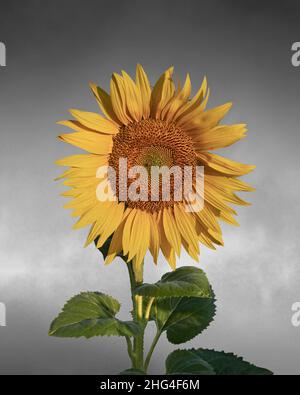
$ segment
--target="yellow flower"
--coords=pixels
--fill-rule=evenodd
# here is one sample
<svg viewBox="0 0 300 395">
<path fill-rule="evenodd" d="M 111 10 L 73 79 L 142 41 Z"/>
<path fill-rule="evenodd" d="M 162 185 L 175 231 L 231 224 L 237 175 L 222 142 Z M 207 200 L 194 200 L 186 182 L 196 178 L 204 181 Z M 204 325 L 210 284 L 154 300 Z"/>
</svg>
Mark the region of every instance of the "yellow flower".
<svg viewBox="0 0 300 395">
<path fill-rule="evenodd" d="M 222 220 L 234 225 L 238 224 L 234 218 L 236 213 L 229 204 L 244 205 L 248 204 L 236 195 L 234 191 L 248 191 L 253 190 L 249 185 L 239 180 L 239 176 L 249 173 L 255 166 L 242 164 L 212 153 L 210 151 L 229 146 L 246 136 L 246 124 L 220 125 L 222 119 L 231 107 L 231 102 L 212 109 L 206 110 L 209 92 L 205 78 L 195 97 L 190 98 L 192 88 L 189 75 L 187 75 L 184 85 L 176 88 L 172 79 L 173 67 L 164 72 L 152 89 L 146 74 L 141 66 L 137 65 L 135 82 L 126 72 L 122 71 L 121 75 L 114 73 L 110 82 L 110 95 L 92 83 L 91 88 L 103 115 L 97 113 L 74 110 L 69 111 L 75 119 L 58 122 L 72 129 L 73 133 L 60 135 L 60 139 L 84 150 L 89 154 L 75 155 L 59 160 L 57 164 L 70 167 L 60 178 L 66 178 L 64 184 L 72 188 L 62 195 L 74 198 L 64 206 L 73 209 L 73 215 L 80 217 L 74 228 L 92 225 L 87 240 L 87 245 L 97 239 L 98 249 L 111 237 L 106 263 L 110 263 L 118 254 L 125 255 L 128 261 L 132 260 L 138 278 L 146 251 L 150 250 L 156 264 L 160 249 L 172 268 L 176 266 L 176 255 L 180 255 L 182 245 L 192 258 L 198 261 L 199 251 L 199 242 L 215 250 L 214 245 L 223 245 L 222 234 L 218 220 Z M 201 211 L 186 211 L 187 202 L 184 198 L 180 201 L 174 199 L 174 189 L 168 202 L 160 197 L 155 201 L 145 201 L 130 199 L 120 199 L 121 192 L 118 163 L 120 158 L 126 158 L 129 172 L 134 166 L 141 165 L 148 169 L 152 166 L 190 166 L 193 170 L 197 166 L 204 166 L 204 205 Z M 97 188 L 99 184 L 98 169 L 106 165 L 116 170 L 116 182 L 113 190 L 116 200 L 103 201 L 97 197 Z M 159 194 L 163 184 L 160 180 Z M 132 179 L 128 184 L 127 189 L 132 184 Z M 146 188 L 150 188 L 150 180 Z"/>
</svg>

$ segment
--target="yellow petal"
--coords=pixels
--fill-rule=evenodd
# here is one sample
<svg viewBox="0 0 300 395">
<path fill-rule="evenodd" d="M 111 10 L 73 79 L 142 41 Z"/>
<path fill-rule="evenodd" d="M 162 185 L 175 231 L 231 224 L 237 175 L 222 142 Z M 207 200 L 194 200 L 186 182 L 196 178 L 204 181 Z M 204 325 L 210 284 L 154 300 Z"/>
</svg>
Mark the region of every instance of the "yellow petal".
<svg viewBox="0 0 300 395">
<path fill-rule="evenodd" d="M 81 189 L 81 190 L 93 187 L 96 193 L 96 187 L 99 182 L 100 181 L 95 178 L 73 178 L 69 179 L 66 179 L 63 183 L 63 185 Z"/>
<path fill-rule="evenodd" d="M 135 238 L 137 246 L 137 250 L 135 255 L 133 258 L 133 264 L 135 275 L 136 281 L 142 282 L 143 278 L 143 261 L 146 253 L 149 248 L 150 240 L 150 225 L 149 214 L 145 212 L 140 210 L 138 215 L 141 217 L 140 224 L 136 223 L 142 237 L 137 239 Z M 134 232 L 135 224 L 133 226 L 133 234 L 136 232 Z M 129 253 L 128 259 L 130 259 L 129 256 L 132 255 L 130 251 Z M 132 251 L 132 245 L 131 248 Z"/>
<path fill-rule="evenodd" d="M 96 132 L 96 130 L 92 128 L 89 128 L 80 123 L 79 121 L 75 120 L 61 120 L 63 121 L 58 121 L 57 124 L 68 127 L 69 128 L 75 131 L 80 132 L 88 131 L 91 132 Z"/>
<path fill-rule="evenodd" d="M 136 215 L 137 210 L 135 209 L 129 209 L 131 210 L 128 215 L 126 219 L 126 222 L 124 228 L 122 239 L 123 251 L 124 255 L 127 255 L 129 251 L 131 238 L 131 234 L 132 224 L 134 219 Z"/>
<path fill-rule="evenodd" d="M 235 212 L 231 207 L 224 203 L 223 199 L 214 193 L 215 191 L 207 184 L 205 184 L 204 193 L 205 197 L 205 201 L 206 201 L 213 206 L 218 209 L 225 212 L 232 213 L 230 214 L 235 214 Z"/>
<path fill-rule="evenodd" d="M 153 215 L 151 215 L 149 216 L 150 224 L 150 244 L 149 248 L 151 253 L 153 257 L 154 263 L 157 264 L 157 262 L 159 251 L 159 234 L 157 224 L 155 219 Z"/>
<path fill-rule="evenodd" d="M 196 152 L 219 149 L 229 146 L 242 139 L 246 137 L 246 131 L 247 133 L 246 125 L 243 124 L 239 125 L 232 125 L 228 126 L 226 125 L 218 126 L 210 130 L 204 132 L 200 132 L 198 138 L 193 140 Z"/>
<path fill-rule="evenodd" d="M 124 211 L 124 203 L 116 203 L 110 208 L 110 212 L 102 226 L 99 233 L 100 237 L 97 243 L 97 248 L 100 248 L 106 241 L 116 229 L 120 224 L 122 220 Z"/>
<path fill-rule="evenodd" d="M 221 210 L 220 215 L 220 219 L 221 219 L 225 222 L 231 224 L 229 225 L 239 226 L 239 224 L 234 217 L 230 214 L 226 212 L 222 212 Z"/>
<path fill-rule="evenodd" d="M 191 89 L 191 83 L 189 75 L 187 75 L 185 83 L 182 89 L 178 88 L 178 91 L 171 100 L 167 103 L 162 111 L 161 115 L 161 119 L 168 121 L 175 121 L 175 114 L 177 113 L 178 109 L 182 107 L 187 102 L 190 95 Z"/>
<path fill-rule="evenodd" d="M 124 84 L 126 100 L 126 106 L 128 110 L 128 111 L 133 119 L 138 122 L 142 119 L 143 111 L 143 107 L 141 95 L 140 90 L 138 90 L 134 82 L 128 74 L 124 71 L 122 71 L 122 73 Z"/>
<path fill-rule="evenodd" d="M 112 237 L 107 256 L 105 260 L 105 264 L 110 264 L 116 256 L 118 254 L 122 252 L 122 237 L 124 232 L 124 228 L 128 215 L 131 211 L 131 209 L 127 208 L 124 213 L 123 216 L 122 220 L 120 224 L 117 228 Z M 123 255 L 125 255 L 124 252 Z"/>
<path fill-rule="evenodd" d="M 70 168 L 60 175 L 59 177 L 55 178 L 55 180 L 59 180 L 65 178 L 70 178 L 68 179 L 75 178 L 87 177 L 89 178 L 94 177 L 96 176 L 97 168 Z"/>
<path fill-rule="evenodd" d="M 208 232 L 214 243 L 218 245 L 224 246 L 223 238 L 222 237 L 222 233 L 220 232 L 215 232 L 210 229 L 208 229 Z"/>
<path fill-rule="evenodd" d="M 84 227 L 91 224 L 95 222 L 104 216 L 105 216 L 109 215 L 109 211 L 108 211 L 110 207 L 114 202 L 98 202 L 93 208 L 89 210 L 79 219 L 75 225 L 73 225 L 73 229 L 80 229 L 78 228 Z"/>
<path fill-rule="evenodd" d="M 204 112 L 201 108 L 189 113 L 183 117 L 179 118 L 181 119 L 177 121 L 178 124 L 191 134 L 192 133 L 197 134 L 197 131 L 199 131 L 199 136 L 201 135 L 200 131 L 207 130 L 212 128 L 219 124 L 219 123 L 225 116 L 228 113 L 232 106 L 232 102 L 229 102 L 217 107 L 216 107 Z"/>
<path fill-rule="evenodd" d="M 190 243 L 189 245 L 185 239 L 182 239 L 182 243 L 184 248 L 189 255 L 197 262 L 199 261 L 199 258 L 200 250 L 198 246 L 198 253 Z"/>
<path fill-rule="evenodd" d="M 114 123 L 107 119 L 96 113 L 77 110 L 75 109 L 71 109 L 70 112 L 74 117 L 78 121 L 83 125 L 95 131 L 106 134 L 114 134 L 118 133 L 118 128 Z"/>
<path fill-rule="evenodd" d="M 150 114 L 150 105 L 151 89 L 149 81 L 147 76 L 141 65 L 138 64 L 136 70 L 136 81 L 138 89 L 140 90 L 142 102 L 143 112 L 143 118 L 145 119 L 149 118 Z"/>
<path fill-rule="evenodd" d="M 71 214 L 72 217 L 80 217 L 85 215 L 91 210 L 99 203 L 97 202 L 88 202 L 90 203 L 86 203 L 86 205 L 81 205 L 73 210 Z M 93 222 L 88 223 L 90 224 L 85 225 L 81 226 L 83 227 L 93 223 Z M 76 227 L 72 229 L 77 229 Z"/>
<path fill-rule="evenodd" d="M 98 133 L 90 132 L 75 132 L 68 134 L 63 134 L 59 136 L 61 140 L 78 147 L 91 153 L 95 154 L 99 154 L 106 155 L 111 152 L 112 146 L 112 140 L 111 136 L 106 135 L 102 135 Z"/>
<path fill-rule="evenodd" d="M 194 112 L 195 111 L 199 111 L 199 107 L 201 111 L 203 111 L 205 107 L 203 104 L 207 90 L 207 80 L 205 76 L 204 78 L 200 88 L 192 100 L 191 100 L 184 105 L 179 108 L 174 117 L 174 119 L 178 121 L 183 118 L 187 115 Z M 208 100 L 208 96 L 207 94 L 207 98 Z"/>
<path fill-rule="evenodd" d="M 221 230 L 220 227 L 213 212 L 212 212 L 207 204 L 206 203 L 204 207 L 201 211 L 192 213 L 203 223 L 203 226 L 216 232 L 219 232 L 220 234 Z"/>
<path fill-rule="evenodd" d="M 211 177 L 207 176 L 206 175 L 205 184 L 205 188 L 207 189 L 209 188 L 217 199 L 239 205 L 243 205 L 246 206 L 251 204 L 247 202 L 240 198 L 236 195 L 227 187 L 227 188 L 218 181 L 212 181 Z"/>
<path fill-rule="evenodd" d="M 176 222 L 177 226 L 182 237 L 182 239 L 185 239 L 188 245 L 192 246 L 192 250 L 198 254 L 199 254 L 199 250 L 198 241 L 197 235 L 195 231 L 195 226 L 193 222 L 192 215 L 192 214 L 186 212 L 183 205 L 181 204 L 175 204 L 174 209 L 174 215 Z"/>
<path fill-rule="evenodd" d="M 80 154 L 78 155 L 74 155 L 66 157 L 56 161 L 55 163 L 60 166 L 70 166 L 80 168 L 97 168 L 108 164 L 108 156 L 101 155 L 85 154 Z"/>
<path fill-rule="evenodd" d="M 118 74 L 114 73 L 111 79 L 110 85 L 111 93 L 111 99 L 114 112 L 119 120 L 122 124 L 127 125 L 128 123 L 133 121 L 133 120 L 129 115 L 126 108 L 126 98 L 124 84 L 123 79 Z"/>
<path fill-rule="evenodd" d="M 100 220 L 98 219 L 93 225 L 91 228 L 89 233 L 85 244 L 84 247 L 86 247 L 91 243 L 99 236 L 100 232 L 101 229 L 103 224 L 103 220 L 102 219 Z"/>
<path fill-rule="evenodd" d="M 229 188 L 233 189 L 233 190 L 249 192 L 247 191 L 255 191 L 256 189 L 247 183 L 238 179 L 229 177 L 227 177 L 226 179 L 226 183 L 224 180 L 224 185 L 225 183 L 227 184 Z"/>
<path fill-rule="evenodd" d="M 214 154 L 206 152 L 198 152 L 197 155 L 200 160 L 206 165 L 215 170 L 221 173 L 230 175 L 235 176 L 239 176 L 247 174 L 254 170 L 256 166 L 252 165 L 243 164 L 221 156 Z"/>
<path fill-rule="evenodd" d="M 144 257 L 146 252 L 149 247 L 150 237 L 150 225 L 148 217 L 148 214 L 140 210 L 136 210 L 136 213 L 132 223 L 130 234 L 130 241 L 128 251 L 128 260 L 131 260 L 134 256 L 138 255 L 138 262 L 140 262 L 141 257 Z"/>
<path fill-rule="evenodd" d="M 66 197 L 75 197 L 80 195 L 81 193 L 82 192 L 78 189 L 71 189 L 67 190 L 61 193 L 60 195 Z"/>
<path fill-rule="evenodd" d="M 251 204 L 244 201 L 244 200 L 240 198 L 234 193 L 233 192 L 232 187 L 231 189 L 230 179 L 227 180 L 222 177 L 214 177 L 208 174 L 207 174 L 205 179 L 207 183 L 211 186 L 211 188 L 215 189 L 216 193 L 220 196 L 225 200 L 232 203 L 237 204 L 244 206 L 247 206 Z M 235 180 L 238 181 L 240 180 Z"/>
<path fill-rule="evenodd" d="M 104 115 L 115 124 L 120 127 L 121 123 L 117 117 L 114 112 L 110 95 L 104 90 L 96 85 L 91 83 L 90 86 L 99 106 Z"/>
<path fill-rule="evenodd" d="M 196 217 L 196 222 L 195 226 L 196 232 L 198 235 L 199 241 L 204 245 L 209 248 L 214 250 L 216 249 L 213 243 L 213 237 L 209 234 L 207 229 L 203 226 L 202 222 L 197 218 Z"/>
<path fill-rule="evenodd" d="M 87 211 L 85 209 L 86 209 L 91 206 L 95 206 L 98 203 L 97 200 L 93 194 L 79 194 L 81 195 L 77 196 L 73 199 L 64 205 L 63 207 L 67 209 L 84 209 L 83 211 Z"/>
<path fill-rule="evenodd" d="M 167 70 L 163 74 L 159 79 L 155 85 L 152 91 L 151 96 L 150 107 L 151 117 L 156 118 L 154 119 L 159 119 L 161 115 L 161 111 L 162 111 L 164 107 L 173 96 L 175 91 L 175 87 L 172 80 L 172 76 L 174 68 L 172 67 Z"/>
<path fill-rule="evenodd" d="M 171 246 L 166 237 L 163 222 L 162 216 L 161 214 L 158 220 L 158 227 L 160 239 L 160 245 L 162 252 L 170 266 L 174 271 L 176 268 L 176 263 L 175 252 L 173 248 Z"/>
<path fill-rule="evenodd" d="M 179 95 L 182 100 L 188 100 L 189 96 L 190 97 L 192 86 L 191 87 L 191 82 L 189 74 L 187 74 L 185 82 L 183 87 Z"/>
<path fill-rule="evenodd" d="M 143 281 L 143 259 L 140 257 L 142 256 L 135 256 L 132 261 L 134 274 L 135 279 L 136 283 L 142 283 Z M 142 306 L 142 296 L 136 295 L 135 297 L 138 302 L 138 306 Z M 139 316 L 142 317 L 142 307 L 138 307 L 139 311 Z"/>
<path fill-rule="evenodd" d="M 178 256 L 180 255 L 181 241 L 181 236 L 174 218 L 172 213 L 169 208 L 165 208 L 163 211 L 163 224 L 166 237 L 170 244 L 173 249 L 174 249 Z"/>
</svg>

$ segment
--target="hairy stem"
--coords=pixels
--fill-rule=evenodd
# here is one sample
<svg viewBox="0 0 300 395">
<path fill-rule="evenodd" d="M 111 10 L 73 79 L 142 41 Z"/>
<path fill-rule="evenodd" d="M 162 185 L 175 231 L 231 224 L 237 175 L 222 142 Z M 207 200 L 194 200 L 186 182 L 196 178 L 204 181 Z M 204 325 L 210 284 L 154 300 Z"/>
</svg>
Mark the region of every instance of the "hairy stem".
<svg viewBox="0 0 300 395">
<path fill-rule="evenodd" d="M 141 333 L 133 338 L 133 342 L 132 359 L 131 357 L 132 363 L 132 367 L 138 369 L 143 370 L 144 360 L 144 337 L 145 323 L 143 319 L 143 300 L 141 296 L 134 295 L 135 288 L 143 283 L 140 275 L 137 282 L 135 274 L 134 267 L 130 261 L 127 265 L 129 273 L 131 288 L 131 295 L 133 307 L 133 316 L 134 320 L 140 324 L 141 328 Z"/>
<path fill-rule="evenodd" d="M 127 263 L 127 265 L 128 270 L 130 282 L 131 290 L 131 295 L 133 307 L 134 313 L 135 311 L 135 306 L 134 291 L 136 287 L 136 283 L 134 274 L 133 267 L 131 262 Z"/>
<path fill-rule="evenodd" d="M 133 338 L 133 346 L 130 339 L 126 338 L 128 350 L 129 355 L 132 362 L 132 367 L 146 372 L 147 370 L 153 353 L 161 334 L 161 330 L 158 330 L 153 340 L 146 358 L 144 363 L 144 334 L 147 323 L 150 317 L 151 308 L 153 303 L 155 299 L 154 297 L 150 298 L 145 309 L 145 314 L 143 307 L 143 297 L 135 294 L 135 288 L 143 283 L 143 266 L 139 269 L 138 276 L 136 269 L 130 261 L 127 265 L 129 273 L 130 282 L 131 288 L 131 295 L 133 307 L 133 319 L 138 322 L 141 328 L 141 333 Z"/>
<path fill-rule="evenodd" d="M 159 339 L 161 334 L 161 331 L 159 330 L 157 330 L 157 332 L 150 347 L 149 351 L 145 360 L 144 367 L 144 371 L 146 372 L 148 368 L 152 355 Z"/>
<path fill-rule="evenodd" d="M 132 345 L 130 337 L 126 336 L 125 339 L 126 337 L 127 348 L 128 354 L 132 363 L 133 363 L 133 352 Z"/>
</svg>

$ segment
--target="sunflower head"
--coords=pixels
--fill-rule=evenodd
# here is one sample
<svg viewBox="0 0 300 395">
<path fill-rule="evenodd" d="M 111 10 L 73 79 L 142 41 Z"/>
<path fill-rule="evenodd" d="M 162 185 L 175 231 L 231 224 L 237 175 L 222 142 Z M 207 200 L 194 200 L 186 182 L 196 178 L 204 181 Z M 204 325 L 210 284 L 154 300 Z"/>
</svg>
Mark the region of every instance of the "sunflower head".
<svg viewBox="0 0 300 395">
<path fill-rule="evenodd" d="M 75 155 L 59 160 L 57 164 L 70 167 L 62 176 L 70 188 L 64 195 L 73 198 L 65 207 L 73 209 L 73 215 L 80 217 L 74 228 L 91 225 L 86 245 L 97 239 L 98 249 L 109 239 L 110 243 L 106 263 L 110 263 L 116 255 L 121 254 L 134 264 L 136 274 L 138 279 L 145 254 L 149 249 L 156 263 L 160 249 L 173 269 L 176 264 L 175 254 L 179 256 L 182 247 L 197 261 L 199 254 L 199 242 L 210 248 L 223 244 L 219 220 L 236 225 L 235 212 L 231 204 L 244 205 L 248 204 L 236 195 L 236 191 L 251 191 L 251 187 L 237 178 L 253 170 L 254 166 L 239 163 L 210 152 L 228 146 L 245 137 L 246 124 L 223 125 L 219 124 L 231 107 L 231 102 L 206 111 L 209 93 L 206 78 L 193 98 L 190 78 L 188 74 L 183 85 L 175 87 L 172 77 L 173 67 L 164 72 L 152 89 L 142 66 L 137 65 L 135 81 L 124 70 L 121 75 L 114 73 L 110 82 L 110 94 L 92 83 L 91 88 L 102 114 L 76 110 L 69 110 L 75 119 L 58 122 L 72 129 L 72 133 L 59 136 L 62 140 L 85 150 L 87 154 Z M 200 210 L 186 210 L 191 204 L 183 193 L 178 197 L 187 174 L 186 168 L 189 172 L 194 198 L 201 194 L 203 203 Z M 100 178 L 111 190 L 110 199 L 99 199 L 99 169 L 104 167 L 112 171 L 102 172 Z M 168 200 L 164 198 L 165 179 L 159 170 L 176 168 L 179 173 L 170 172 Z M 204 170 L 203 189 L 200 194 L 196 187 L 196 169 L 200 165 Z M 144 177 L 136 173 L 136 168 L 144 170 Z M 126 168 L 121 168 L 120 163 L 126 163 Z"/>
</svg>

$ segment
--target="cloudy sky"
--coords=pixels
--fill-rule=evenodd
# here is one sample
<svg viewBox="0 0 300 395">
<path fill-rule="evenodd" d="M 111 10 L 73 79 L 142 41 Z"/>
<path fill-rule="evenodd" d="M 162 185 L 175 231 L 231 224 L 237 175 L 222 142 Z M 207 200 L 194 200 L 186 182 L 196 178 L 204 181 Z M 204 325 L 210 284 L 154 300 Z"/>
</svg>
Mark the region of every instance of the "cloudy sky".
<svg viewBox="0 0 300 395">
<path fill-rule="evenodd" d="M 218 311 L 215 321 L 205 333 L 188 343 L 189 347 L 206 347 L 235 352 L 252 362 L 282 374 L 300 374 L 300 329 L 291 325 L 291 305 L 300 300 L 299 185 L 299 95 L 300 69 L 291 65 L 291 47 L 293 42 L 300 41 L 300 6 L 298 1 L 273 2 L 253 1 L 248 5 L 237 0 L 187 1 L 170 0 L 86 1 L 81 0 L 44 2 L 36 0 L 18 1 L 12 0 L 1 3 L 0 26 L 0 41 L 7 45 L 7 66 L 0 68 L 0 172 L 1 180 L 0 233 L 0 301 L 7 306 L 7 327 L 0 327 L 0 373 L 49 373 L 104 374 L 115 373 L 129 367 L 124 339 L 76 340 L 49 338 L 47 332 L 50 323 L 67 298 L 83 290 L 99 290 L 113 295 L 123 303 L 121 317 L 126 317 L 130 301 L 126 268 L 119 260 L 107 268 L 93 246 L 83 249 L 87 230 L 71 231 L 72 219 L 67 211 L 62 209 L 63 201 L 59 194 L 64 189 L 52 180 L 60 173 L 53 161 L 76 151 L 55 139 L 62 129 L 54 122 L 66 118 L 68 108 L 78 108 L 95 111 L 97 107 L 88 88 L 90 80 L 107 89 L 111 72 L 124 69 L 133 74 L 137 62 L 142 63 L 153 81 L 170 65 L 174 65 L 176 74 L 180 78 L 189 71 L 196 90 L 205 74 L 211 87 L 210 107 L 230 100 L 235 103 L 227 122 L 247 122 L 249 129 L 249 137 L 226 151 L 226 155 L 243 162 L 257 165 L 256 172 L 244 178 L 258 189 L 248 197 L 253 206 L 238 208 L 240 228 L 223 227 L 225 247 L 213 252 L 202 249 L 200 266 L 206 271 L 218 298 Z M 162 337 L 150 368 L 153 373 L 162 372 L 166 355 L 174 348 Z M 148 257 L 146 261 L 146 281 L 156 281 L 168 268 L 162 257 L 156 269 Z M 182 256 L 177 265 L 193 264 L 188 256 Z"/>
</svg>

